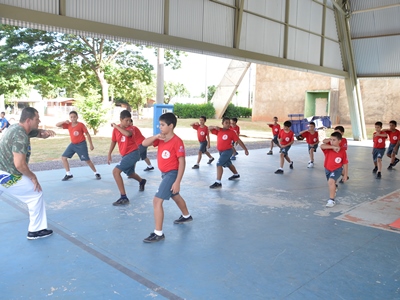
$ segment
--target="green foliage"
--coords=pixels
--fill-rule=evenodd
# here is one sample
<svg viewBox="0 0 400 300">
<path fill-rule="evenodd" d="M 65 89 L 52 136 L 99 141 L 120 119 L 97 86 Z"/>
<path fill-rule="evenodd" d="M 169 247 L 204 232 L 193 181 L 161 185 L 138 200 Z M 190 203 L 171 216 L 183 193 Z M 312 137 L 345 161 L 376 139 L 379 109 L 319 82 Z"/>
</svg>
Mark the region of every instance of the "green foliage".
<svg viewBox="0 0 400 300">
<path fill-rule="evenodd" d="M 210 102 L 212 98 L 216 91 L 217 87 L 218 86 L 212 85 L 211 86 L 207 86 L 207 102 Z M 204 92 L 203 94 L 202 92 L 200 97 L 204 98 L 205 96 Z"/>
<path fill-rule="evenodd" d="M 198 118 L 203 115 L 207 117 L 208 118 L 214 118 L 215 114 L 215 109 L 211 103 L 203 104 L 182 104 L 178 103 L 174 105 L 174 113 L 177 117 L 182 118 Z"/>
<path fill-rule="evenodd" d="M 107 119 L 105 118 L 108 109 L 103 106 L 101 99 L 96 90 L 92 90 L 86 98 L 79 95 L 75 95 L 76 103 L 77 108 L 78 106 L 78 113 L 80 117 L 84 120 L 88 128 L 93 130 L 94 135 L 96 135 L 99 129 L 102 124 L 106 123 Z"/>
<path fill-rule="evenodd" d="M 164 82 L 164 103 L 167 104 L 168 104 L 173 97 L 180 96 L 190 96 L 190 94 L 186 87 L 182 84 L 181 83 L 169 82 Z"/>
<path fill-rule="evenodd" d="M 252 116 L 252 110 L 251 108 L 241 107 L 234 106 L 232 103 L 230 103 L 227 108 L 223 116 L 224 117 L 234 118 L 232 117 L 240 118 L 247 118 Z"/>
</svg>

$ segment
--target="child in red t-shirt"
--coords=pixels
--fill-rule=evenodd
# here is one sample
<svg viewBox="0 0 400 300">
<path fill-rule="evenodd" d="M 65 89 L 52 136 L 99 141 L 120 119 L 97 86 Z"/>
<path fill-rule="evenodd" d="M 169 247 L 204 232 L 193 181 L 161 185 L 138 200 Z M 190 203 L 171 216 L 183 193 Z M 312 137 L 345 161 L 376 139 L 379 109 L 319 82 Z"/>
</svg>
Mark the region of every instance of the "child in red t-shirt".
<svg viewBox="0 0 400 300">
<path fill-rule="evenodd" d="M 85 161 L 93 171 L 96 179 L 101 179 L 100 175 L 97 171 L 93 163 L 89 157 L 87 144 L 86 139 L 89 141 L 90 149 L 91 150 L 95 149 L 94 148 L 90 135 L 86 127 L 83 123 L 77 121 L 78 119 L 78 113 L 75 111 L 71 111 L 69 114 L 69 120 L 59 122 L 55 125 L 64 129 L 68 129 L 70 135 L 71 141 L 70 145 L 66 149 L 62 155 L 62 162 L 64 167 L 66 171 L 66 174 L 62 180 L 62 181 L 66 181 L 73 178 L 69 165 L 68 160 L 76 153 L 79 157 L 81 161 Z"/>
<path fill-rule="evenodd" d="M 230 129 L 234 131 L 238 136 L 239 138 L 240 132 L 240 128 L 237 124 L 238 120 L 237 118 L 231 118 L 230 121 Z M 231 158 L 231 160 L 236 160 L 236 157 L 238 154 L 235 148 L 235 144 L 237 144 L 237 142 L 232 142 L 232 146 L 233 154 Z"/>
<path fill-rule="evenodd" d="M 274 174 L 283 174 L 284 172 L 283 168 L 285 158 L 289 163 L 290 170 L 291 169 L 293 169 L 293 161 L 289 158 L 288 153 L 291 146 L 294 142 L 294 134 L 291 130 L 291 125 L 292 125 L 290 121 L 285 121 L 283 125 L 284 125 L 284 128 L 280 130 L 279 137 L 279 142 L 281 146 L 280 161 L 280 168 L 274 172 L 276 173 Z"/>
<path fill-rule="evenodd" d="M 387 169 L 392 170 L 393 168 L 400 160 L 396 157 L 400 143 L 400 131 L 396 129 L 397 123 L 394 119 L 389 122 L 389 129 L 387 129 L 381 130 L 388 134 L 390 142 L 390 144 L 388 148 L 387 155 L 391 160 L 391 161 Z"/>
<path fill-rule="evenodd" d="M 174 221 L 174 224 L 181 224 L 192 221 L 194 221 L 188 210 L 185 201 L 179 193 L 181 181 L 185 170 L 185 148 L 183 142 L 174 132 L 177 122 L 176 116 L 172 113 L 164 113 L 159 117 L 160 130 L 160 134 L 145 139 L 142 144 L 147 147 L 151 145 L 158 147 L 157 155 L 158 167 L 162 173 L 162 180 L 158 190 L 154 196 L 153 201 L 155 224 L 155 231 L 142 241 L 148 243 L 157 242 L 166 238 L 163 232 L 163 222 L 164 218 L 163 201 L 172 198 L 175 202 L 181 211 L 181 215 L 178 219 Z"/>
<path fill-rule="evenodd" d="M 334 132 L 338 132 L 341 134 L 342 138 L 340 141 L 339 147 L 344 149 L 346 152 L 348 148 L 348 143 L 346 137 L 345 139 L 344 134 L 345 130 L 343 126 L 339 125 L 334 128 Z M 329 138 L 325 138 L 323 141 L 323 143 L 330 144 L 330 140 Z M 344 172 L 344 168 L 343 170 L 342 175 L 342 179 L 340 179 L 339 183 L 344 183 L 345 181 L 343 180 Z M 345 168 L 349 168 L 348 167 L 347 163 L 344 167 Z M 347 175 L 347 180 L 349 180 L 349 176 Z M 348 170 L 346 170 L 346 172 L 348 175 Z"/>
<path fill-rule="evenodd" d="M 326 177 L 328 181 L 329 191 L 329 199 L 327 202 L 326 207 L 332 207 L 336 204 L 335 199 L 337 184 L 336 186 L 336 181 L 342 176 L 343 181 L 346 182 L 347 180 L 347 165 L 348 163 L 346 150 L 342 147 L 339 146 L 342 138 L 341 132 L 332 132 L 330 139 L 330 143 L 325 143 L 320 146 L 325 156 L 325 160 L 324 165 L 325 169 Z M 341 175 L 344 170 L 343 176 Z"/>
<path fill-rule="evenodd" d="M 376 122 L 375 125 L 375 131 L 373 134 L 373 151 L 372 151 L 374 166 L 375 166 L 372 172 L 377 173 L 376 178 L 381 180 L 382 159 L 384 156 L 385 152 L 386 140 L 388 136 L 386 132 L 382 131 L 382 126 L 383 126 L 382 122 Z"/>
<path fill-rule="evenodd" d="M 317 150 L 319 142 L 319 138 L 318 133 L 315 129 L 315 123 L 310 121 L 308 130 L 301 131 L 300 134 L 301 135 L 306 139 L 308 146 L 308 150 L 310 158 L 310 160 L 308 163 L 308 168 L 313 168 L 314 166 L 314 153 Z"/>
<path fill-rule="evenodd" d="M 214 159 L 207 149 L 211 148 L 210 147 L 210 141 L 209 130 L 207 126 L 205 124 L 206 120 L 206 116 L 202 116 L 199 118 L 199 122 L 193 123 L 189 125 L 194 129 L 197 130 L 197 135 L 200 146 L 198 154 L 198 158 L 197 163 L 191 168 L 194 169 L 199 169 L 199 166 L 202 156 L 203 153 L 207 155 L 209 158 L 209 162 L 208 160 L 207 164 L 211 164 L 214 160 Z"/>
<path fill-rule="evenodd" d="M 228 180 L 234 180 L 240 178 L 240 176 L 231 161 L 231 157 L 233 152 L 233 148 L 232 143 L 238 142 L 241 147 L 245 150 L 245 155 L 248 155 L 249 153 L 246 147 L 239 137 L 237 133 L 230 129 L 230 119 L 225 116 L 222 120 L 223 127 L 221 128 L 217 126 L 210 126 L 209 129 L 211 133 L 217 135 L 217 149 L 220 154 L 217 164 L 217 178 L 214 184 L 209 187 L 213 189 L 223 187 L 221 182 L 223 171 L 223 167 L 227 167 L 234 173 Z"/>
<path fill-rule="evenodd" d="M 108 164 L 112 163 L 112 153 L 117 143 L 118 145 L 119 151 L 122 157 L 121 161 L 113 168 L 113 176 L 121 195 L 119 199 L 113 203 L 114 206 L 129 205 L 129 200 L 127 197 L 121 173 L 124 172 L 129 178 L 133 178 L 139 182 L 139 191 L 144 191 L 146 182 L 146 179 L 142 179 L 135 171 L 136 162 L 140 160 L 140 155 L 138 147 L 135 140 L 135 128 L 131 124 L 131 113 L 124 109 L 120 114 L 120 125 L 113 123 L 110 125 L 114 128 L 112 134 L 111 142 L 108 154 Z"/>
<path fill-rule="evenodd" d="M 280 133 L 281 128 L 280 124 L 278 122 L 278 118 L 276 117 L 273 118 L 273 123 L 268 123 L 268 126 L 271 128 L 273 136 L 272 142 L 271 140 L 270 151 L 266 154 L 269 155 L 273 155 L 273 147 L 275 143 L 281 150 L 281 147 L 278 140 L 279 136 L 279 131 Z"/>
</svg>

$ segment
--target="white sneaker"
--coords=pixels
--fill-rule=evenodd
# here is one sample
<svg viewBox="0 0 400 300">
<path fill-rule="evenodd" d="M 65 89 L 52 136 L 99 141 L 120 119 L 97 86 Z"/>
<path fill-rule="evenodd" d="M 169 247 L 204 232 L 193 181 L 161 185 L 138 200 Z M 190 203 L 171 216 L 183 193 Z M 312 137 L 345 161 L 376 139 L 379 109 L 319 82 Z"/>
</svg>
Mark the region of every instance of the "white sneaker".
<svg viewBox="0 0 400 300">
<path fill-rule="evenodd" d="M 333 200 L 329 199 L 327 202 L 326 207 L 331 207 L 335 206 L 336 202 Z"/>
<path fill-rule="evenodd" d="M 315 165 L 311 162 L 309 162 L 308 165 L 307 169 L 308 168 L 313 168 L 314 166 Z"/>
</svg>

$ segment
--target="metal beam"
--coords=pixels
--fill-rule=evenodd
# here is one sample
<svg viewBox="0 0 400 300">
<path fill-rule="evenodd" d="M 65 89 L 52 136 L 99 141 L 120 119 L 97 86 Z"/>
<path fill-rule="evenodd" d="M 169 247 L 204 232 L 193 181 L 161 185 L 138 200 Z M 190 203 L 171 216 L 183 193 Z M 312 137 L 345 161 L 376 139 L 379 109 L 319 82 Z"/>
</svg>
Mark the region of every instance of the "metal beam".
<svg viewBox="0 0 400 300">
<path fill-rule="evenodd" d="M 364 36 L 356 37 L 352 37 L 352 40 L 367 39 L 378 38 L 391 37 L 396 36 L 400 36 L 400 33 L 394 33 L 392 34 L 386 34 L 378 35 Z"/>
<path fill-rule="evenodd" d="M 350 12 L 353 14 L 363 13 L 370 12 L 371 12 L 379 10 L 392 8 L 396 7 L 400 7 L 400 6 L 399 2 L 398 4 L 395 4 L 383 6 L 372 8 L 355 11 Z"/>
<path fill-rule="evenodd" d="M 163 31 L 165 35 L 168 35 L 169 33 L 169 17 L 170 1 L 168 0 L 164 0 L 164 27 Z"/>
<path fill-rule="evenodd" d="M 236 8 L 235 15 L 235 20 L 236 20 L 235 25 L 234 32 L 235 30 L 234 37 L 234 43 L 233 47 L 235 48 L 239 48 L 240 46 L 240 41 L 242 25 L 243 12 L 244 2 L 246 0 L 239 0 L 235 1 L 238 2 L 239 6 L 240 7 Z"/>
<path fill-rule="evenodd" d="M 66 0 L 59 0 L 59 15 L 62 16 L 66 16 Z"/>
<path fill-rule="evenodd" d="M 320 57 L 320 66 L 323 66 L 324 59 L 325 45 L 325 38 L 322 38 L 325 36 L 326 22 L 326 0 L 324 0 L 324 4 L 322 8 L 323 11 L 322 16 L 322 22 L 321 35 L 323 36 L 321 39 L 321 43 L 320 50 L 321 48 Z"/>
<path fill-rule="evenodd" d="M 283 53 L 283 57 L 286 58 L 288 57 L 288 49 L 289 31 L 289 25 L 288 27 L 289 21 L 289 16 L 290 0 L 286 0 L 285 5 L 285 17 L 284 36 L 284 43 L 283 48 L 284 46 Z"/>
</svg>

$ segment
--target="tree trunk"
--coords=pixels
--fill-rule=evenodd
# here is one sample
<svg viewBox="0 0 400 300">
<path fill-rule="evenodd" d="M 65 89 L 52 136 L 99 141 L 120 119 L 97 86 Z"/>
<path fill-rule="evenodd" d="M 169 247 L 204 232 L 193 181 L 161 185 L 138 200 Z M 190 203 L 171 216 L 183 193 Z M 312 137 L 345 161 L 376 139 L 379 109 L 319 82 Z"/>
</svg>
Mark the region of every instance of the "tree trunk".
<svg viewBox="0 0 400 300">
<path fill-rule="evenodd" d="M 100 70 L 96 70 L 96 75 L 100 83 L 102 91 L 102 99 L 103 105 L 108 104 L 109 102 L 109 98 L 108 93 L 109 85 L 105 78 L 104 77 L 104 71 Z"/>
</svg>

